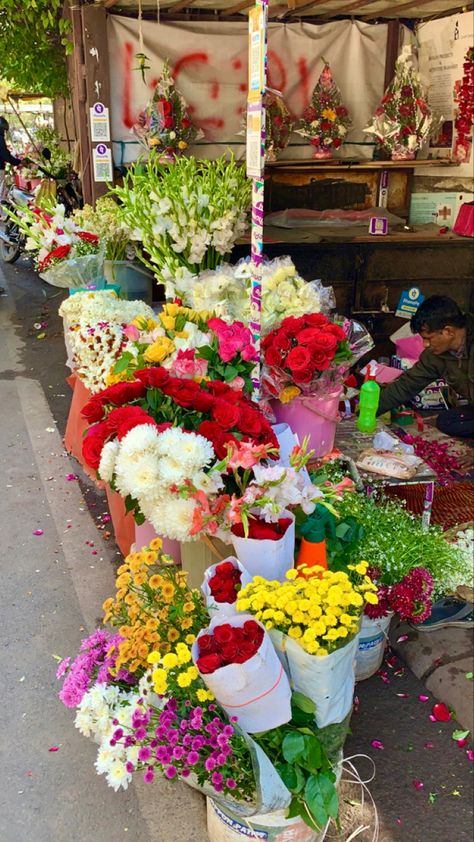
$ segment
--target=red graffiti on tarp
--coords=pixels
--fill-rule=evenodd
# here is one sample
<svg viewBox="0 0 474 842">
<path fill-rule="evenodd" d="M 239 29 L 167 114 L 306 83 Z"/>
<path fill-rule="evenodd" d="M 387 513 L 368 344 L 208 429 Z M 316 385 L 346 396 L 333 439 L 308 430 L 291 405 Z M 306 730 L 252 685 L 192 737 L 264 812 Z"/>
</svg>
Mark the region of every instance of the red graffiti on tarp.
<svg viewBox="0 0 474 842">
<path fill-rule="evenodd" d="M 134 54 L 134 50 L 133 45 L 129 42 L 124 42 L 124 69 L 123 90 L 122 113 L 122 119 L 125 126 L 130 129 L 134 124 L 135 121 L 131 112 L 131 78 L 132 62 Z"/>
<path fill-rule="evenodd" d="M 309 73 L 305 56 L 297 60 L 297 67 L 300 80 L 297 87 L 301 92 L 303 103 L 303 109 L 305 109 L 309 103 L 310 99 L 309 84 Z"/>
<path fill-rule="evenodd" d="M 269 49 L 268 52 L 267 81 L 268 87 L 278 90 L 279 92 L 284 93 L 287 85 L 287 73 L 282 60 L 273 50 Z"/>
</svg>

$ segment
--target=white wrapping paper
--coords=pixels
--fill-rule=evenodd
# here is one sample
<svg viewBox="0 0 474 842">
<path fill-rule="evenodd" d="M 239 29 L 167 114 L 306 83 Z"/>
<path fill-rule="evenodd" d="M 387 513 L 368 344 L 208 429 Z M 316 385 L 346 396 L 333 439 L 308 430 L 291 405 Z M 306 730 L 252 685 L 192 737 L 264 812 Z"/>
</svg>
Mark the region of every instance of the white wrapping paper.
<svg viewBox="0 0 474 842">
<path fill-rule="evenodd" d="M 204 579 L 201 588 L 209 615 L 212 619 L 218 612 L 222 616 L 232 616 L 237 614 L 236 607 L 236 600 L 233 604 L 225 603 L 220 603 L 215 600 L 210 590 L 209 582 L 216 573 L 216 568 L 221 564 L 225 562 L 230 562 L 241 571 L 241 589 L 251 582 L 253 578 L 238 560 L 235 556 L 230 556 L 206 569 L 204 575 Z"/>
<path fill-rule="evenodd" d="M 280 540 L 262 540 L 238 537 L 231 534 L 232 540 L 237 557 L 251 576 L 259 575 L 269 580 L 285 581 L 286 572 L 294 567 L 295 530 L 294 515 L 287 510 L 283 510 L 280 518 L 291 518 L 292 523 Z"/>
</svg>

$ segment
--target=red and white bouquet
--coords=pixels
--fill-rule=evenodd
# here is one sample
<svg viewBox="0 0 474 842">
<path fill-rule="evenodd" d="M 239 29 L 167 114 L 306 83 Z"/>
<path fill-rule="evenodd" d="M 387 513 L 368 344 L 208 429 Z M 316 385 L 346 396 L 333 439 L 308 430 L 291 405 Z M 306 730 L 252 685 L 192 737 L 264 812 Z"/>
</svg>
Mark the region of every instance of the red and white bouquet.
<svg viewBox="0 0 474 842">
<path fill-rule="evenodd" d="M 90 285 L 100 278 L 104 254 L 99 238 L 96 234 L 81 230 L 71 218 L 66 217 L 65 205 L 59 204 L 47 210 L 38 207 L 32 208 L 22 208 L 20 213 L 13 215 L 19 226 L 27 235 L 26 250 L 33 252 L 35 266 L 43 279 L 55 286 L 72 288 Z"/>
<path fill-rule="evenodd" d="M 325 62 L 323 70 L 313 91 L 311 101 L 304 112 L 297 132 L 309 140 L 314 149 L 314 158 L 332 157 L 333 153 L 342 146 L 346 136 L 352 125 L 348 110 L 342 101 L 341 93 L 333 78 L 329 64 Z"/>
<path fill-rule="evenodd" d="M 457 107 L 455 125 L 456 134 L 454 146 L 454 157 L 460 162 L 469 162 L 473 137 L 474 113 L 474 47 L 470 47 L 465 56 L 463 66 L 463 78 L 456 84 L 454 94 L 455 102 Z"/>
</svg>

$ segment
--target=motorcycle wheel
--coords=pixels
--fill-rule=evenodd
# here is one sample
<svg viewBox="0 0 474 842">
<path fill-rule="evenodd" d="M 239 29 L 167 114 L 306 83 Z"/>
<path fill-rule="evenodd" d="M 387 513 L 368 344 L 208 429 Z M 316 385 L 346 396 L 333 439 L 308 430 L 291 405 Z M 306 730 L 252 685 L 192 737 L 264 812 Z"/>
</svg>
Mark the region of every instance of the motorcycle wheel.
<svg viewBox="0 0 474 842">
<path fill-rule="evenodd" d="M 14 238 L 14 242 L 10 244 L 1 239 L 0 240 L 0 256 L 4 262 L 13 263 L 18 259 L 21 253 L 21 246 L 19 240 L 19 231 L 18 226 L 11 220 L 5 224 L 4 230 L 7 235 Z"/>
</svg>

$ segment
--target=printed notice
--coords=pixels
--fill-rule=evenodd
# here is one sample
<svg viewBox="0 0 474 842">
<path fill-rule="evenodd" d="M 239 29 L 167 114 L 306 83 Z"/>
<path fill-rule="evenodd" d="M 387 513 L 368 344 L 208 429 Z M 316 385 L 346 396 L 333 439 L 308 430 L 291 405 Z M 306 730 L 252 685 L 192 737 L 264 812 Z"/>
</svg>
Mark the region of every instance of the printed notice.
<svg viewBox="0 0 474 842">
<path fill-rule="evenodd" d="M 93 159 L 94 181 L 97 182 L 111 182 L 113 177 L 112 155 L 110 147 L 100 142 L 93 150 Z"/>
<path fill-rule="evenodd" d="M 249 104 L 247 112 L 246 153 L 246 168 L 247 176 L 259 178 L 262 174 L 264 169 L 264 159 L 262 137 L 263 108 L 260 103 L 253 105 Z"/>
<path fill-rule="evenodd" d="M 257 6 L 249 12 L 249 63 L 248 101 L 257 101 L 262 95 L 265 88 L 265 21 L 264 10 L 262 6 Z"/>
<path fill-rule="evenodd" d="M 109 109 L 105 107 L 102 103 L 99 102 L 89 109 L 90 113 L 90 124 L 91 138 L 92 142 L 110 142 L 110 130 Z"/>
</svg>

